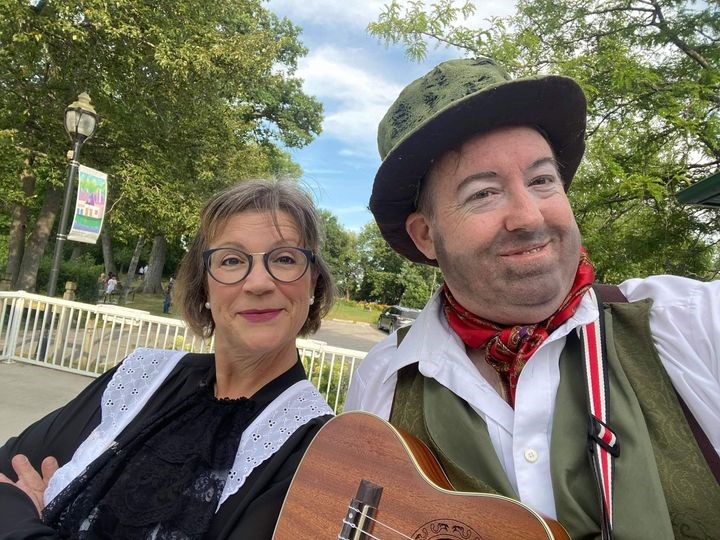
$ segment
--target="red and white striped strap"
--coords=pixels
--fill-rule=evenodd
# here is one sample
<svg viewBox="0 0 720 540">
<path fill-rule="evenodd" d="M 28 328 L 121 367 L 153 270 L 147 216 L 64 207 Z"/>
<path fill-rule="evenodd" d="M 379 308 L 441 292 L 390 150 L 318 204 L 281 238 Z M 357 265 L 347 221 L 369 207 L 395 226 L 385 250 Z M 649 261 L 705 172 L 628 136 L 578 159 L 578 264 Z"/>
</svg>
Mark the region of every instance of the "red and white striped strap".
<svg viewBox="0 0 720 540">
<path fill-rule="evenodd" d="M 590 411 L 589 420 L 589 441 L 588 448 L 601 500 L 603 538 L 608 539 L 612 538 L 613 504 L 613 478 L 614 468 L 613 459 L 619 455 L 619 444 L 616 436 L 607 423 L 608 415 L 609 387 L 606 361 L 603 355 L 601 322 L 599 318 L 581 328 L 584 362 Z M 589 293 L 597 305 L 595 292 L 590 288 Z M 602 317 L 602 309 L 599 305 L 600 315 Z"/>
</svg>

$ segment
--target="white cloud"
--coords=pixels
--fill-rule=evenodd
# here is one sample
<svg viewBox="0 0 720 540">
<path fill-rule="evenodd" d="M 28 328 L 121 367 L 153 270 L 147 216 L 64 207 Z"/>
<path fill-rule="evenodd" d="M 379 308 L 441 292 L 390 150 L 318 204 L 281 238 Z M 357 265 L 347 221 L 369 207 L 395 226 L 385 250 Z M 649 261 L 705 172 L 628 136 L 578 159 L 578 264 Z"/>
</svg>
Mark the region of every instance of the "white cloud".
<svg viewBox="0 0 720 540">
<path fill-rule="evenodd" d="M 352 205 L 354 206 L 339 207 L 335 207 L 333 211 L 338 214 L 342 215 L 362 213 L 366 213 L 368 210 L 367 205 Z"/>
<path fill-rule="evenodd" d="M 401 59 L 399 45 L 394 55 L 383 52 L 379 43 L 365 33 L 365 27 L 379 15 L 388 0 L 269 0 L 269 9 L 287 17 L 295 23 L 313 28 L 312 38 L 315 43 L 308 55 L 300 60 L 297 75 L 303 79 L 305 92 L 317 97 L 324 105 L 323 137 L 331 137 L 340 141 L 345 146 L 344 157 L 376 156 L 376 130 L 380 120 L 404 86 L 426 69 L 418 73 L 418 65 L 402 60 L 404 65 L 399 71 L 390 58 Z M 476 14 L 464 24 L 471 26 L 487 26 L 486 18 L 495 15 L 507 15 L 514 11 L 514 0 L 476 0 Z M 458 54 L 441 47 L 437 50 L 430 48 L 428 60 L 432 64 Z M 362 44 L 356 40 L 352 46 L 335 40 L 338 32 L 351 35 L 365 36 Z M 427 8 L 434 0 L 426 0 Z M 375 45 L 373 49 L 363 48 Z"/>
<path fill-rule="evenodd" d="M 362 157 L 366 157 L 366 154 L 363 152 L 359 152 L 350 148 L 346 148 L 339 151 L 338 154 L 340 156 L 352 158 Z"/>
<path fill-rule="evenodd" d="M 372 214 L 371 214 L 366 205 L 355 205 L 351 206 L 334 206 L 326 209 L 339 218 L 344 227 L 353 232 L 359 233 L 366 224 L 373 220 Z"/>
<path fill-rule="evenodd" d="M 324 26 L 343 27 L 348 26 L 357 29 L 364 29 L 370 21 L 374 21 L 389 1 L 385 0 L 269 0 L 268 6 L 273 11 L 287 17 L 292 21 L 298 24 L 311 23 Z M 465 23 L 468 27 L 487 26 L 486 18 L 493 16 L 507 16 L 515 11 L 515 0 L 475 0 L 476 12 Z M 426 10 L 430 8 L 434 0 L 426 0 L 425 5 Z M 455 5 L 460 5 L 463 0 L 455 0 Z M 400 3 L 408 4 L 408 0 Z"/>
<path fill-rule="evenodd" d="M 331 46 L 325 46 L 312 50 L 308 56 L 299 62 L 298 76 L 304 79 L 304 90 L 321 100 L 325 107 L 324 134 L 339 140 L 346 145 L 349 152 L 362 155 L 376 155 L 375 137 L 377 125 L 389 106 L 402 89 L 402 85 L 392 82 L 371 67 L 362 67 L 359 61 L 349 62 L 348 58 L 358 60 L 359 56 L 356 51 L 346 50 Z"/>
<path fill-rule="evenodd" d="M 487 19 L 491 17 L 505 17 L 514 14 L 516 10 L 515 8 L 516 0 L 476 0 L 474 3 L 476 8 L 475 13 L 468 18 L 462 25 L 471 28 L 478 28 L 487 27 L 488 23 Z"/>
<path fill-rule="evenodd" d="M 370 21 L 375 19 L 388 0 L 270 0 L 268 4 L 272 11 L 287 17 L 296 24 L 302 24 L 308 22 L 319 25 L 350 27 L 358 29 L 364 29 Z"/>
</svg>

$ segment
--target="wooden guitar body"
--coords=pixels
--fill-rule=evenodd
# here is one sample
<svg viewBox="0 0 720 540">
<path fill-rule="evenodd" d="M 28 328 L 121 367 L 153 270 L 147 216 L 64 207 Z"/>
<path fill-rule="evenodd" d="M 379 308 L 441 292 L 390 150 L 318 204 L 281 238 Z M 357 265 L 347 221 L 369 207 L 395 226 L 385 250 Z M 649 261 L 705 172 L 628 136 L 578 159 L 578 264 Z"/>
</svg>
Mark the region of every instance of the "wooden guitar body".
<svg viewBox="0 0 720 540">
<path fill-rule="evenodd" d="M 310 445 L 297 471 L 285 500 L 273 538 L 277 540 L 311 539 L 382 540 L 409 538 L 415 540 L 570 539 L 559 523 L 542 517 L 525 505 L 503 496 L 453 491 L 439 464 L 424 444 L 410 436 L 401 433 L 377 416 L 359 411 L 338 415 L 324 426 Z M 369 490 L 371 502 L 361 501 Z"/>
</svg>

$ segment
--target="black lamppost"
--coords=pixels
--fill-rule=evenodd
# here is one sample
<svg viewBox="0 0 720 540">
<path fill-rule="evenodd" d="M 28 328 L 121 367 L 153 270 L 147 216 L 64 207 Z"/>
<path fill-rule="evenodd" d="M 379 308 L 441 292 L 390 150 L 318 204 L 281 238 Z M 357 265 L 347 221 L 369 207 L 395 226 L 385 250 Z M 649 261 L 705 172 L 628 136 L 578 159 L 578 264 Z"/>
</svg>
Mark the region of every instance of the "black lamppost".
<svg viewBox="0 0 720 540">
<path fill-rule="evenodd" d="M 67 237 L 68 220 L 73 192 L 73 182 L 79 166 L 79 154 L 84 142 L 92 136 L 96 128 L 99 117 L 90 102 L 90 96 L 84 91 L 78 96 L 78 100 L 69 105 L 65 110 L 65 127 L 73 143 L 73 149 L 68 153 L 70 160 L 65 186 L 64 200 L 55 244 L 53 261 L 48 284 L 47 295 L 52 298 L 55 294 L 63 245 Z"/>
</svg>

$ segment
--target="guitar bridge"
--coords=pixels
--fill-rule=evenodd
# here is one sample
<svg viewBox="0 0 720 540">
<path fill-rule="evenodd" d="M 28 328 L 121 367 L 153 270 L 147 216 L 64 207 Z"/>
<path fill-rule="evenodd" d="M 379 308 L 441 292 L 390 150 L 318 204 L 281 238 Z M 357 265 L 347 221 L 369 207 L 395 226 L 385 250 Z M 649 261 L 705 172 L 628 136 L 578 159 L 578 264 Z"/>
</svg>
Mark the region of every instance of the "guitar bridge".
<svg viewBox="0 0 720 540">
<path fill-rule="evenodd" d="M 350 502 L 347 513 L 343 522 L 343 526 L 338 536 L 338 540 L 368 540 L 373 529 L 375 517 L 382 493 L 382 487 L 366 480 L 361 480 L 355 497 Z"/>
</svg>

